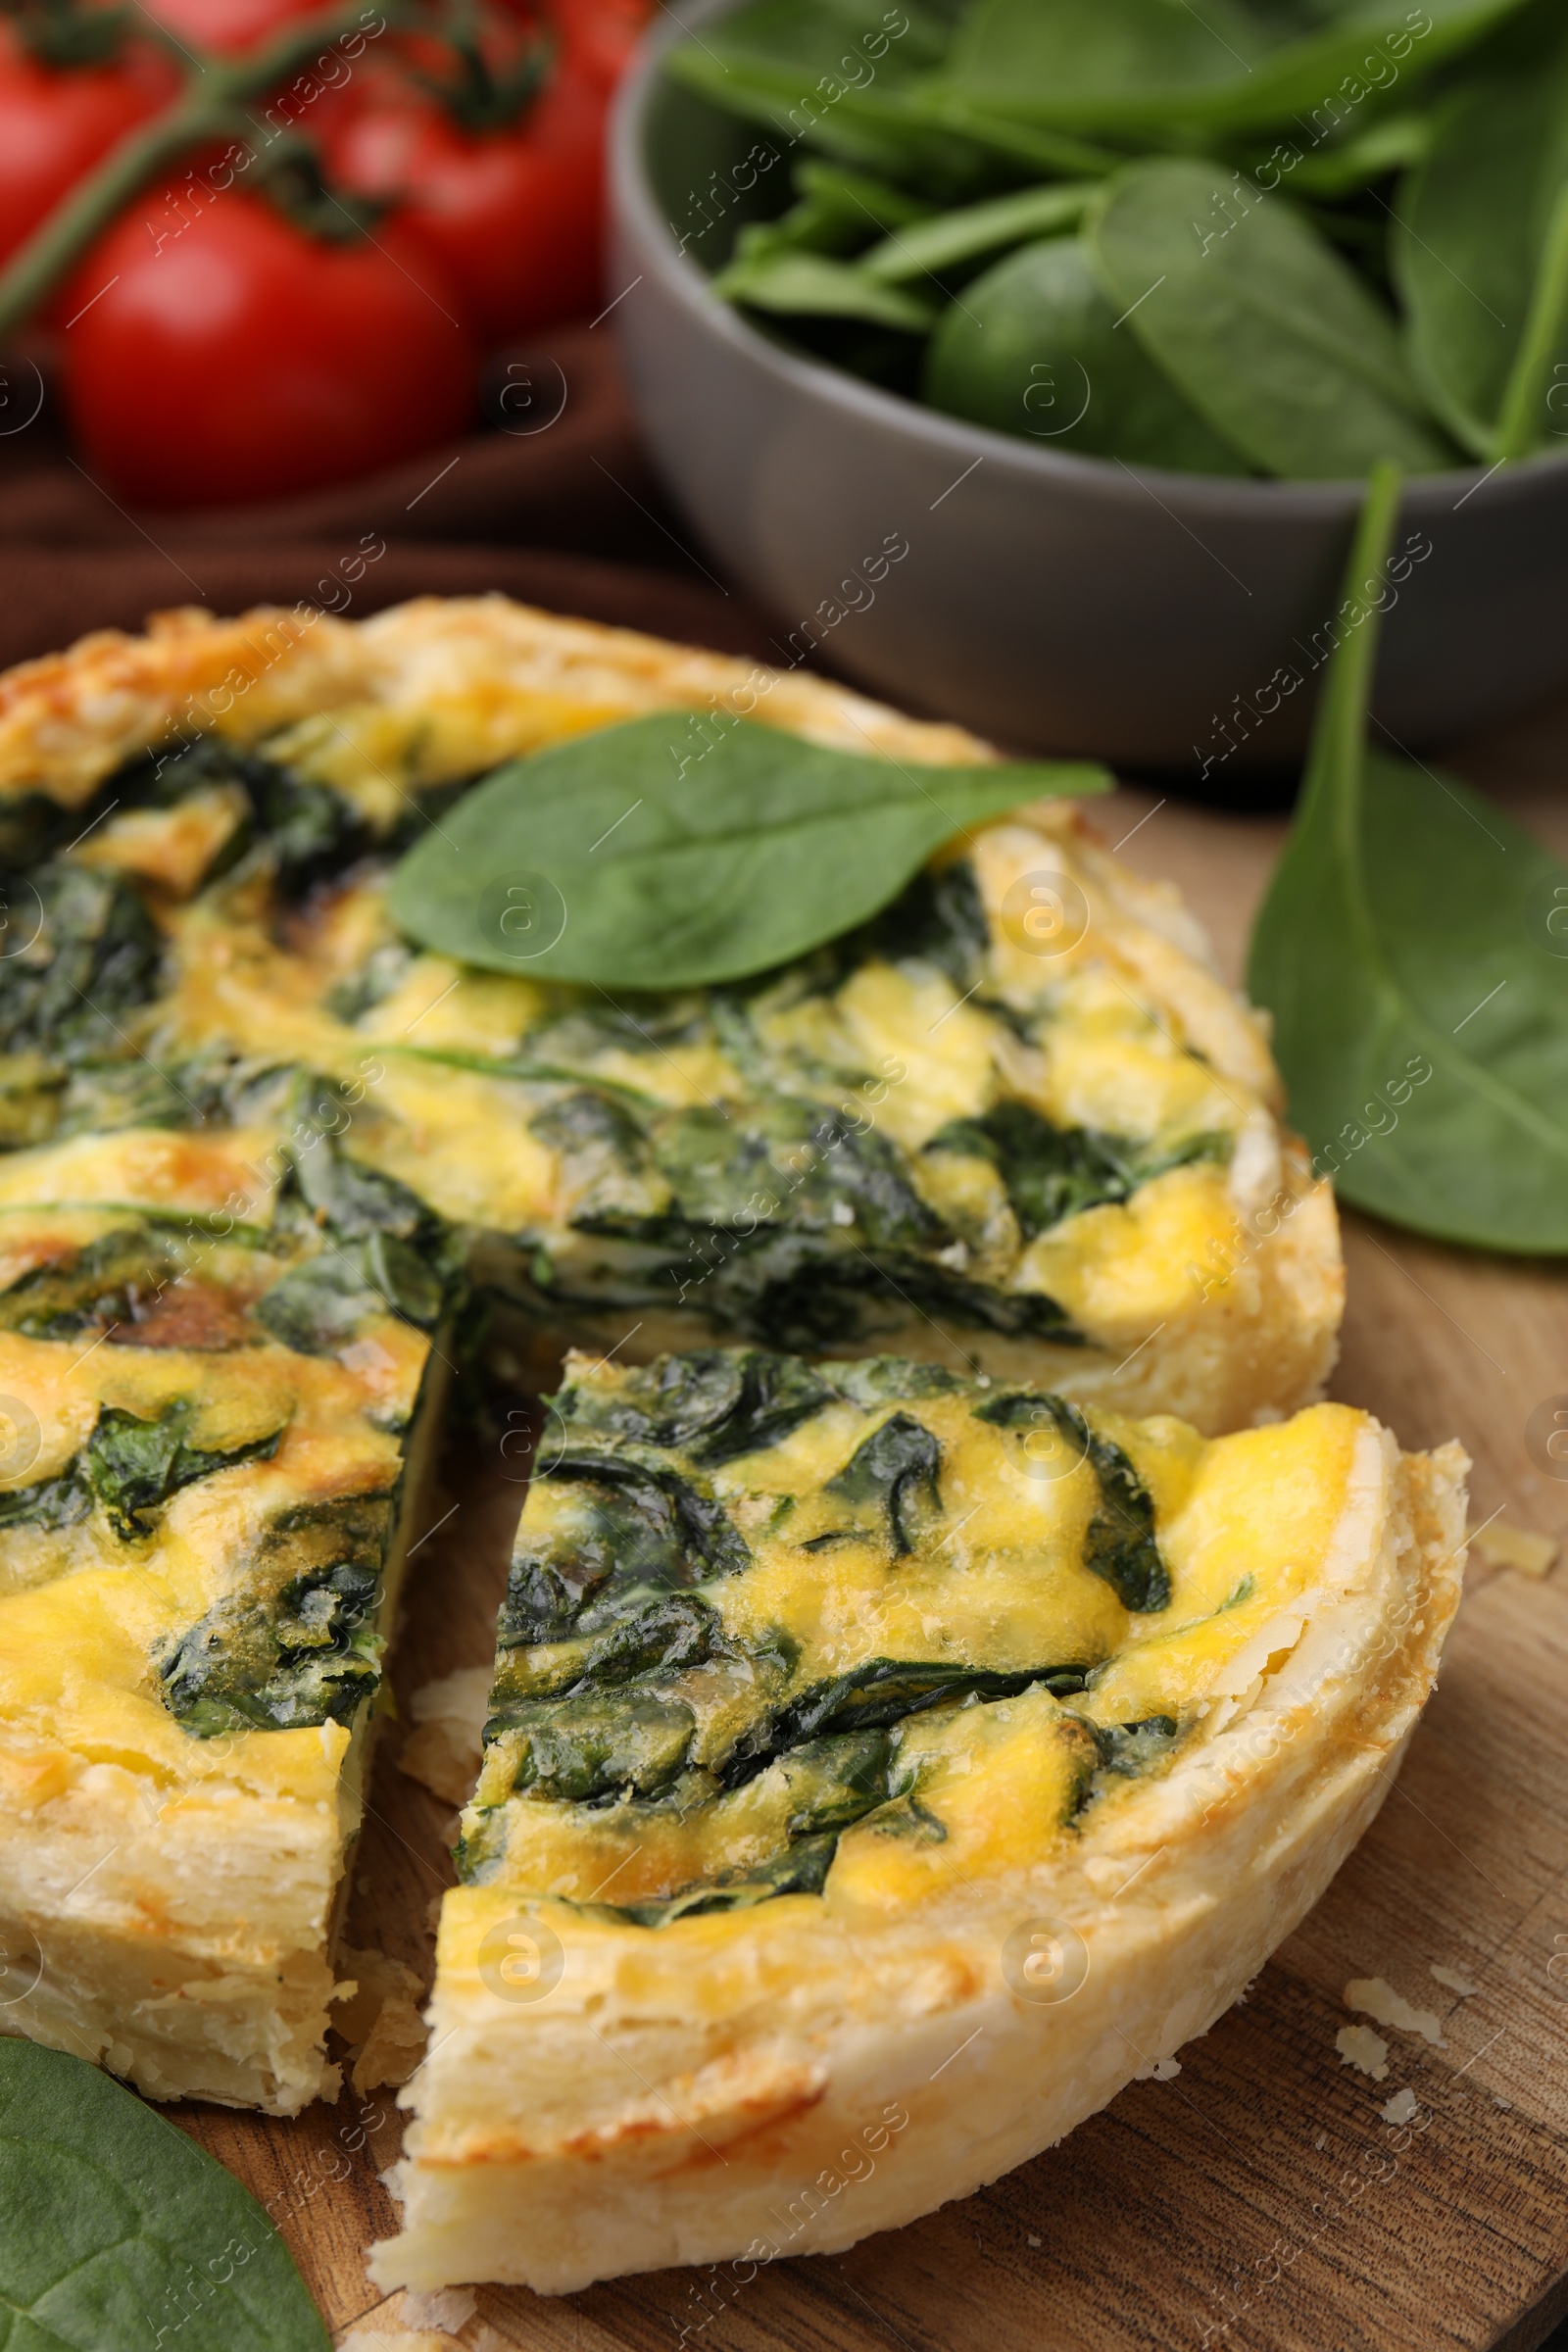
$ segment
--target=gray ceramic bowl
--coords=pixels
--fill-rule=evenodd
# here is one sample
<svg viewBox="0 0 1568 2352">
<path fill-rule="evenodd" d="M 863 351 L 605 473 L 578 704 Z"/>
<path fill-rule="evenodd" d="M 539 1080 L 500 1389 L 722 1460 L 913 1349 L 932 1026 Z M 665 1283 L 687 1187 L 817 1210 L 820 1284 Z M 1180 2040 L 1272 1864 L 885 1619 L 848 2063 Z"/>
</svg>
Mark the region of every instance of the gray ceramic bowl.
<svg viewBox="0 0 1568 2352">
<path fill-rule="evenodd" d="M 622 92 L 612 145 L 617 323 L 639 416 L 657 461 L 708 562 L 774 613 L 786 661 L 816 645 L 839 672 L 903 705 L 961 720 L 1007 745 L 1186 771 L 1224 792 L 1242 771 L 1293 760 L 1301 748 L 1359 498 L 1356 484 L 1246 482 L 1124 466 L 963 424 L 793 353 L 713 297 L 708 283 L 744 220 L 777 212 L 788 157 L 766 177 L 743 161 L 764 135 L 664 81 L 660 62 L 678 29 L 657 38 Z M 1568 685 L 1568 453 L 1495 472 L 1456 471 L 1411 481 L 1397 537 L 1417 550 L 1388 592 L 1376 714 L 1393 739 L 1428 744 L 1507 715 Z M 690 24 L 724 12 L 719 1 L 685 12 Z"/>
</svg>

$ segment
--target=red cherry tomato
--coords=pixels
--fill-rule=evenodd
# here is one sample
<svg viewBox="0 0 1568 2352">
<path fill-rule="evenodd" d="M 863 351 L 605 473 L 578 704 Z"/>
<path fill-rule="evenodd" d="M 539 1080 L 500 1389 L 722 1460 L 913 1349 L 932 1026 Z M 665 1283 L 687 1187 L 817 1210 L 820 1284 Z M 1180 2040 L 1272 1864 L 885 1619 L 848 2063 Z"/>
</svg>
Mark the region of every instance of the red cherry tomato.
<svg viewBox="0 0 1568 2352">
<path fill-rule="evenodd" d="M 492 344 L 596 307 L 602 291 L 605 210 L 603 148 L 609 101 L 646 15 L 640 0 L 617 0 L 617 5 L 568 8 L 557 27 L 557 53 L 543 86 L 509 127 L 475 132 L 462 128 L 438 98 L 385 71 L 320 126 L 328 176 L 357 192 L 389 199 L 445 264 L 483 341 Z"/>
<path fill-rule="evenodd" d="M 76 320 L 63 338 L 65 401 L 89 472 L 119 497 L 165 507 L 234 503 L 293 492 L 371 470 L 458 434 L 470 421 L 474 398 L 473 352 L 455 292 L 416 239 L 391 222 L 351 243 L 323 243 L 285 220 L 266 199 L 235 188 L 156 247 L 146 220 L 173 218 L 168 198 L 157 190 L 120 219 L 87 255 L 63 306 Z"/>
<path fill-rule="evenodd" d="M 10 26 L 0 25 L 0 262 L 9 257 L 90 168 L 139 122 L 169 103 L 178 83 L 174 68 L 158 53 L 136 44 L 112 64 L 51 68 L 32 59 Z"/>
<path fill-rule="evenodd" d="M 147 14 L 193 49 L 227 54 L 245 51 L 272 34 L 293 19 L 318 12 L 325 0 L 141 0 Z"/>
</svg>

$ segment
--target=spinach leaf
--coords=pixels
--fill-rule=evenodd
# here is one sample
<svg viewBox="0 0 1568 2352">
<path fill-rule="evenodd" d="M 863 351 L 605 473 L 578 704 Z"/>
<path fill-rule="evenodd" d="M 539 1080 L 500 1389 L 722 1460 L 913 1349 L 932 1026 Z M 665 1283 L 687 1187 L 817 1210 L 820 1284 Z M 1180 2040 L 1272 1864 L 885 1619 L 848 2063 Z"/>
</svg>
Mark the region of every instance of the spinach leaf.
<svg viewBox="0 0 1568 2352">
<path fill-rule="evenodd" d="M 861 1443 L 842 1471 L 827 1483 L 824 1491 L 852 1503 L 870 1504 L 884 1522 L 894 1557 L 908 1555 L 915 1547 L 911 1532 L 917 1507 L 923 1502 L 929 1510 L 940 1510 L 939 1473 L 941 1452 L 937 1438 L 914 1418 L 902 1412 L 894 1414 Z"/>
<path fill-rule="evenodd" d="M 1169 1605 L 1170 1578 L 1156 1544 L 1153 1501 L 1125 1452 L 1112 1441 L 1093 1430 L 1077 1407 L 1057 1396 L 1033 1392 L 1006 1395 L 976 1407 L 975 1417 L 1005 1429 L 1053 1424 L 1071 1448 L 1093 1465 L 1100 1487 L 1100 1500 L 1086 1535 L 1084 1565 L 1112 1586 L 1125 1608 L 1138 1613 L 1154 1612 Z"/>
<path fill-rule="evenodd" d="M 135 891 L 115 874 L 63 861 L 36 868 L 26 887 L 35 893 L 42 923 L 30 946 L 0 960 L 0 1048 L 12 1054 L 33 1051 L 65 1064 L 115 1057 L 129 1051 L 123 1022 L 158 993 L 163 956 L 156 929 Z"/>
<path fill-rule="evenodd" d="M 927 353 L 922 387 L 927 405 L 995 429 L 1051 442 L 1054 446 L 1183 470 L 1241 475 L 1249 470 L 1246 459 L 1195 407 L 1117 317 L 1095 277 L 1083 241 L 1063 237 L 1014 253 L 967 287 L 943 315 Z"/>
<path fill-rule="evenodd" d="M 1009 247 L 1075 229 L 1095 190 L 1093 182 L 1030 188 L 930 219 L 917 225 L 901 227 L 858 257 L 859 271 L 879 284 L 891 286 L 961 268 Z"/>
<path fill-rule="evenodd" d="M 981 1116 L 951 1121 L 926 1143 L 925 1151 L 986 1157 L 998 1168 L 1026 1240 L 1094 1205 L 1124 1202 L 1143 1184 L 1174 1168 L 1208 1159 L 1224 1161 L 1229 1157 L 1233 1140 L 1225 1134 L 1200 1133 L 1161 1152 L 1144 1143 L 1088 1129 L 1058 1129 L 1029 1103 L 1007 1100 Z"/>
<path fill-rule="evenodd" d="M 785 252 L 742 257 L 714 280 L 713 292 L 737 303 L 777 315 L 852 318 L 919 335 L 928 332 L 938 313 L 938 298 L 873 280 L 855 266 L 816 255 Z"/>
<path fill-rule="evenodd" d="M 965 191 L 987 175 L 984 146 L 945 128 L 906 103 L 918 74 L 941 61 L 951 35 L 951 18 L 928 4 L 883 10 L 872 0 L 750 0 L 669 53 L 665 68 L 673 80 L 726 111 L 764 125 L 788 148 L 803 139 L 832 155 L 926 190 L 951 194 Z"/>
<path fill-rule="evenodd" d="M 189 2137 L 99 2069 L 73 2055 L 10 2037 L 0 2041 L 0 2302 L 6 2311 L 5 2341 L 16 2352 L 144 2352 L 159 2341 L 178 2343 L 184 2352 L 328 2352 L 327 2332 L 274 2226 L 247 2190 Z"/>
<path fill-rule="evenodd" d="M 1216 167 L 1190 161 L 1154 160 L 1133 166 L 1106 184 L 1087 227 L 1093 259 L 1109 298 L 1150 355 L 1224 437 L 1266 471 L 1305 479 L 1360 476 L 1382 458 L 1424 471 L 1451 464 L 1451 451 L 1421 417 L 1421 397 L 1403 362 L 1393 318 L 1364 282 L 1282 195 L 1239 194 Z"/>
<path fill-rule="evenodd" d="M 729 1114 L 703 1108 L 673 1112 L 653 1123 L 650 1140 L 659 1168 L 669 1183 L 680 1226 L 763 1233 L 784 1223 L 800 1231 L 833 1235 L 841 1228 L 834 1210 L 848 1206 L 859 1243 L 873 1250 L 942 1244 L 951 1238 L 935 1213 L 912 1187 L 896 1147 L 871 1127 L 860 1132 L 839 1111 L 825 1112 L 819 1103 L 759 1088 L 755 1098 Z M 590 1230 L 614 1230 L 614 1220 L 577 1217 Z M 658 1223 L 621 1227 L 656 1237 Z M 773 1206 L 760 1210 L 754 1205 L 760 1192 Z"/>
<path fill-rule="evenodd" d="M 487 1745 L 502 1747 L 512 1770 L 511 1789 L 537 1788 L 542 1794 L 581 1802 L 630 1789 L 645 1797 L 666 1788 L 682 1768 L 697 1723 L 688 1704 L 634 1690 L 580 1693 L 508 1709 L 486 1726 Z"/>
<path fill-rule="evenodd" d="M 879 1261 L 862 1254 L 816 1255 L 796 1250 L 792 1266 L 770 1275 L 750 1298 L 734 1301 L 734 1319 L 767 1345 L 808 1354 L 886 1332 L 903 1309 L 927 1317 L 941 1327 L 1000 1332 L 1008 1336 L 1047 1339 L 1057 1345 L 1081 1346 L 1087 1343 L 1058 1302 L 1043 1292 L 1004 1291 L 975 1282 L 909 1252 L 890 1251 Z"/>
<path fill-rule="evenodd" d="M 654 1449 L 598 1450 L 574 1442 L 563 1446 L 538 1466 L 535 1476 L 585 1487 L 585 1504 L 602 1527 L 593 1546 L 613 1562 L 612 1590 L 616 1594 L 644 1585 L 672 1592 L 747 1567 L 751 1551 L 716 1500 L 680 1472 L 652 1457 Z"/>
<path fill-rule="evenodd" d="M 593 732 L 500 768 L 400 862 L 388 897 L 393 919 L 418 941 L 485 967 L 619 988 L 664 990 L 736 978 L 787 962 L 877 912 L 945 840 L 1039 794 L 1095 793 L 1109 785 L 1102 769 L 1075 763 L 918 767 L 825 749 L 724 711 L 661 714 Z"/>
<path fill-rule="evenodd" d="M 1394 172 L 1416 168 L 1432 151 L 1436 128 L 1435 114 L 1425 111 L 1379 117 L 1363 130 L 1330 140 L 1293 166 L 1289 177 L 1290 192 L 1299 199 L 1335 199 L 1350 196 Z M 1272 159 L 1259 156 L 1256 168 L 1267 172 Z"/>
<path fill-rule="evenodd" d="M 1099 1772 L 1107 1779 L 1138 1778 L 1167 1759 L 1181 1729 L 1175 1717 L 1158 1715 L 1128 1723 L 1108 1726 L 1089 1725 L 1099 1752 Z"/>
<path fill-rule="evenodd" d="M 674 1893 L 661 1902 L 623 1907 L 621 1914 L 644 1926 L 661 1927 L 679 1917 L 750 1907 L 787 1892 L 820 1893 L 835 1852 L 839 1832 L 886 1801 L 891 1748 L 886 1731 L 875 1730 L 814 1740 L 793 1749 L 771 1767 L 782 1784 L 785 1845 L 761 1863 L 725 1872 Z"/>
<path fill-rule="evenodd" d="M 216 870 L 226 868 L 252 844 L 264 843 L 273 859 L 277 887 L 285 898 L 296 898 L 318 881 L 340 871 L 374 846 L 374 829 L 350 801 L 329 786 L 307 779 L 285 765 L 216 735 L 200 735 L 174 754 L 149 754 L 124 765 L 104 783 L 93 808 L 151 806 L 171 808 L 195 790 L 229 784 L 240 785 L 250 805 L 250 819 L 220 852 Z"/>
<path fill-rule="evenodd" d="M 1345 1198 L 1402 1226 L 1472 1246 L 1523 1252 L 1568 1251 L 1568 964 L 1547 926 L 1551 910 L 1568 903 L 1568 871 L 1496 808 L 1457 781 L 1368 752 L 1365 725 L 1375 650 L 1378 575 L 1398 512 L 1399 478 L 1381 468 L 1372 483 L 1347 576 L 1348 629 L 1330 661 L 1297 821 L 1254 926 L 1248 988 L 1273 1013 L 1275 1050 L 1288 1086 L 1292 1115 Z"/>
<path fill-rule="evenodd" d="M 266 1532 L 246 1571 L 243 1588 L 219 1602 L 155 1659 L 164 1703 L 189 1734 L 206 1739 L 245 1728 L 293 1729 L 333 1721 L 347 1724 L 379 1685 L 380 1642 L 373 1626 L 381 1595 L 380 1578 L 394 1519 L 392 1498 L 384 1494 L 297 1506 L 278 1515 Z"/>
<path fill-rule="evenodd" d="M 1328 109 L 1336 120 L 1396 85 L 1402 73 L 1426 74 L 1520 8 L 1523 0 L 1431 0 L 1417 13 L 1398 0 L 1370 0 L 1333 12 L 1327 23 L 1281 22 L 1264 7 L 1209 0 L 1199 10 L 1163 0 L 980 0 L 959 28 L 944 76 L 947 86 L 999 112 L 1080 131 L 1154 138 L 1291 125 L 1293 119 Z"/>
<path fill-rule="evenodd" d="M 78 1466 L 74 1463 L 71 1469 L 58 1476 L 29 1486 L 0 1491 L 0 1529 L 30 1524 L 54 1533 L 79 1523 L 91 1512 L 93 1497 L 79 1474 Z"/>
<path fill-rule="evenodd" d="M 699 1349 L 661 1358 L 656 1364 L 634 1371 L 622 1387 L 606 1392 L 591 1384 L 566 1387 L 555 1401 L 564 1421 L 663 1447 L 682 1446 L 695 1461 L 715 1466 L 775 1444 L 833 1399 L 834 1391 L 808 1367 L 793 1357 L 739 1349 Z"/>
<path fill-rule="evenodd" d="M 283 1434 L 281 1426 L 260 1439 L 228 1451 L 196 1448 L 186 1442 L 185 1432 L 196 1407 L 192 1399 L 175 1399 L 150 1420 L 116 1407 L 102 1406 L 80 1460 L 85 1485 L 122 1541 L 132 1541 L 148 1533 L 151 1514 L 180 1489 L 212 1474 L 252 1460 L 272 1458 Z"/>
<path fill-rule="evenodd" d="M 1486 77 L 1457 93 L 1442 114 L 1431 153 L 1401 193 L 1391 238 L 1391 261 L 1404 305 L 1411 365 L 1440 414 L 1466 448 L 1482 460 L 1523 454 L 1548 432 L 1545 385 L 1553 360 L 1568 361 L 1561 282 L 1545 274 L 1556 209 L 1568 180 L 1568 43 L 1525 72 Z M 1522 386 L 1506 453 L 1499 437 L 1543 277 L 1553 314 L 1544 321 L 1548 347 Z"/>
<path fill-rule="evenodd" d="M 987 1699 L 1016 1695 L 1039 1682 L 1055 1695 L 1071 1695 L 1084 1689 L 1089 1668 L 1075 1664 L 1042 1665 L 1019 1671 L 983 1670 L 956 1661 L 913 1662 L 877 1658 L 811 1686 L 794 1700 L 746 1729 L 720 1767 L 720 1778 L 730 1787 L 743 1784 L 777 1756 L 829 1733 L 860 1732 L 893 1724 L 947 1699 L 975 1694 Z"/>
<path fill-rule="evenodd" d="M 439 1224 L 416 1194 L 399 1181 L 346 1155 L 335 1141 L 337 1128 L 344 1125 L 342 1092 L 330 1081 L 303 1072 L 292 1094 L 289 1154 L 298 1192 L 317 1219 L 350 1240 L 384 1235 L 407 1242 L 421 1239 Z"/>
<path fill-rule="evenodd" d="M 65 1339 L 93 1328 L 132 1323 L 138 1300 L 178 1271 L 179 1259 L 171 1238 L 137 1221 L 113 1230 L 31 1268 L 0 1292 L 0 1328 L 33 1339 Z"/>
<path fill-rule="evenodd" d="M 254 1306 L 254 1316 L 283 1345 L 303 1354 L 329 1355 L 351 1341 L 368 1319 L 385 1312 L 388 1301 L 369 1279 L 358 1250 L 326 1250 L 288 1270 Z"/>
<path fill-rule="evenodd" d="M 662 1928 L 677 1918 L 749 1908 L 778 1896 L 795 1893 L 820 1894 L 837 1848 L 838 1837 L 836 1832 L 800 1838 L 756 1867 L 700 1883 L 660 1902 L 617 1907 L 617 1915 L 647 1928 Z"/>
<path fill-rule="evenodd" d="M 966 14 L 953 46 L 946 78 L 953 88 L 1000 110 L 1074 127 L 1117 133 L 1158 125 L 1174 114 L 1196 119 L 1205 100 L 1223 99 L 1243 77 L 1251 77 L 1279 40 L 1240 0 L 1205 0 L 1201 11 L 1172 6 L 1168 0 L 982 0 Z"/>
</svg>

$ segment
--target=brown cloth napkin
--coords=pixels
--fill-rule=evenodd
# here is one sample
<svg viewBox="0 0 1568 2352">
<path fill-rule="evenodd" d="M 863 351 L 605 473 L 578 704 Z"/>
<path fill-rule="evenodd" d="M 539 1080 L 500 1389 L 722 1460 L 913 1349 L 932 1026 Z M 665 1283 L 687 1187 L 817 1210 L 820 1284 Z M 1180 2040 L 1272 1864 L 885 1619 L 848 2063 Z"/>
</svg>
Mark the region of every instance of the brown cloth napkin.
<svg viewBox="0 0 1568 2352">
<path fill-rule="evenodd" d="M 0 420 L 0 666 L 62 647 L 93 627 L 138 628 L 150 611 L 191 603 L 228 613 L 256 603 L 319 603 L 355 618 L 420 593 L 469 594 L 495 590 L 565 612 L 765 659 L 775 655 L 763 617 L 710 570 L 661 491 L 642 450 L 609 327 L 568 326 L 491 363 L 483 391 L 490 427 L 386 470 L 286 500 L 176 514 L 125 510 L 83 466 L 65 436 L 46 389 L 24 362 L 10 362 Z M 36 416 L 6 432 L 5 420 L 38 407 Z"/>
</svg>

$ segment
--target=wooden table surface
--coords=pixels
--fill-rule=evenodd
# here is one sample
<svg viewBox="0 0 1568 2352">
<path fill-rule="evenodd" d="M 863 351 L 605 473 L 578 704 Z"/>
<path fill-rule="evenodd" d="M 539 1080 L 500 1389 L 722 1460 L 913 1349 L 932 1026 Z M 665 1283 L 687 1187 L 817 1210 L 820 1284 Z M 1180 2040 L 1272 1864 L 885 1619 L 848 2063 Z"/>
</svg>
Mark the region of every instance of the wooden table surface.
<svg viewBox="0 0 1568 2352">
<path fill-rule="evenodd" d="M 288 2125 L 194 2106 L 173 2114 L 272 2207 L 335 2335 L 426 2333 L 420 2352 L 455 2339 L 472 2352 L 662 2352 L 698 2345 L 710 2352 L 1038 2352 L 1225 2345 L 1262 2352 L 1533 2351 L 1568 2307 L 1568 1570 L 1541 1582 L 1473 1563 L 1439 1688 L 1381 1817 L 1314 1913 L 1270 1962 L 1246 2001 L 1184 2052 L 1178 2078 L 1135 2083 L 1064 2144 L 971 2199 L 838 2256 L 778 2262 L 738 2291 L 684 2271 L 621 2279 L 559 2301 L 489 2287 L 426 2308 L 415 2297 L 381 2302 L 364 2276 L 364 2250 L 396 2217 L 378 2176 L 396 2151 L 400 2124 L 388 2092 L 314 2108 Z M 1491 1517 L 1568 1539 L 1568 1490 L 1532 1467 L 1523 1433 L 1533 1407 L 1568 1387 L 1568 1271 L 1435 1247 L 1353 1215 L 1346 1219 L 1350 1299 L 1333 1396 L 1377 1412 L 1409 1447 L 1459 1436 L 1475 1458 L 1473 1525 Z M 435 1675 L 485 1662 L 520 1489 L 464 1441 L 448 1458 L 443 1509 L 462 1506 L 425 1554 L 393 1673 L 400 1701 Z M 1283 820 L 1222 815 L 1126 791 L 1097 812 L 1130 864 L 1180 883 L 1234 976 Z M 431 1900 L 450 1883 L 451 1809 L 396 1769 L 404 1733 L 394 1726 L 381 1748 L 356 1872 L 349 1935 L 429 1972 Z M 1568 708 L 1456 754 L 1453 761 L 1568 856 Z M 1346 1982 L 1375 1975 L 1445 2019 L 1445 2047 L 1389 2029 L 1389 2080 L 1376 2085 L 1336 2054 Z M 1420 2103 L 1412 2131 L 1396 2135 L 1379 2109 L 1406 2086 Z M 1456 1970 L 1478 1988 L 1462 2000 L 1432 1980 L 1432 1962 Z"/>
</svg>

